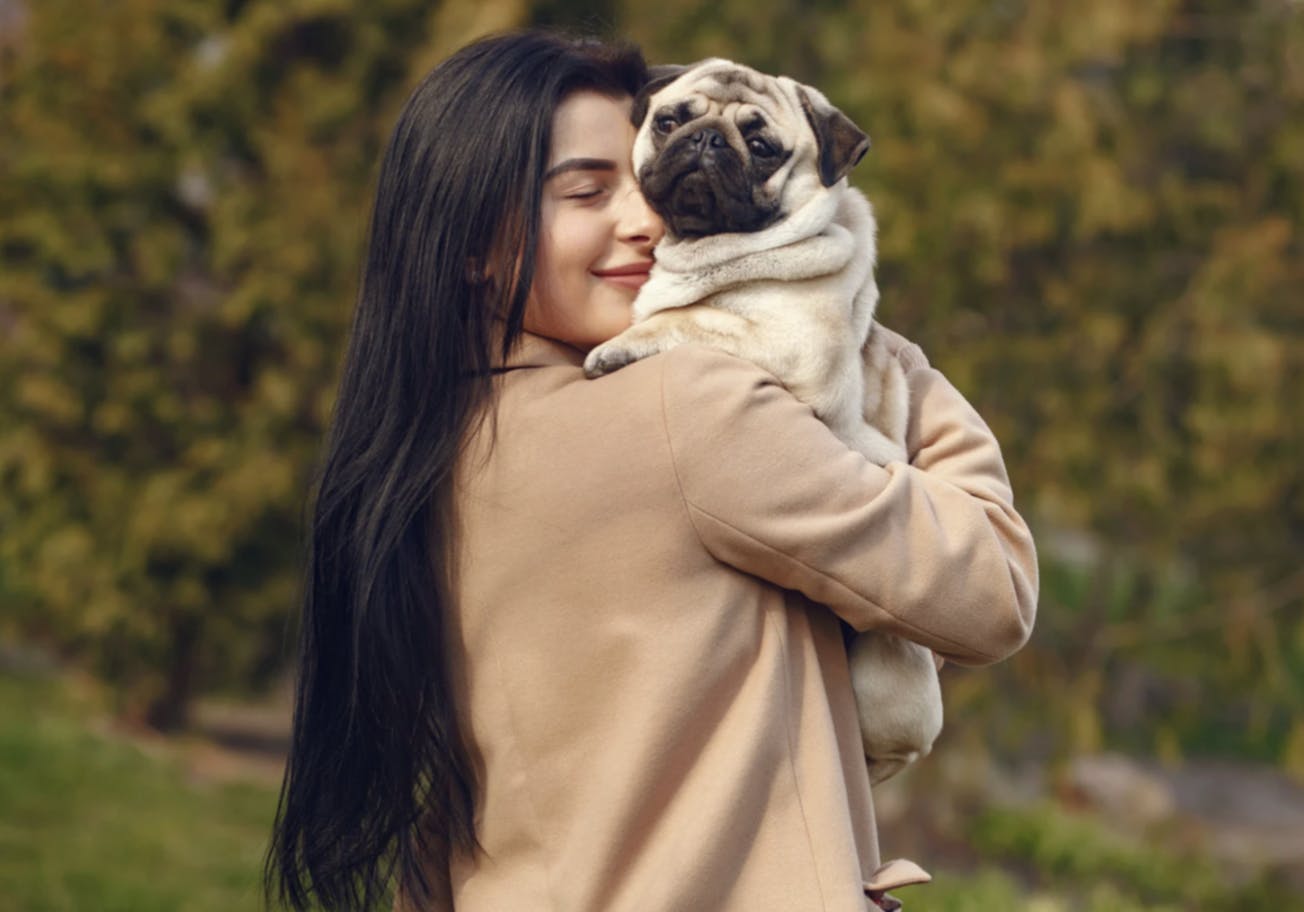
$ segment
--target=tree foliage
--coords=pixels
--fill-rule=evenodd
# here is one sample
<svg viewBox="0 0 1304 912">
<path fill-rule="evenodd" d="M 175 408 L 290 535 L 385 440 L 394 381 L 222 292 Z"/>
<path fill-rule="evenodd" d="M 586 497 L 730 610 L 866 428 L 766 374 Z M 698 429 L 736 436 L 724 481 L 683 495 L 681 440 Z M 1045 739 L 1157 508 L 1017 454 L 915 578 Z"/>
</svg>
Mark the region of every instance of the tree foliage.
<svg viewBox="0 0 1304 912">
<path fill-rule="evenodd" d="M 301 508 L 331 400 L 333 376 L 349 320 L 372 174 L 396 106 L 437 56 L 478 30 L 512 24 L 516 6 L 502 3 L 440 10 L 415 0 L 230 2 L 140 0 L 98 5 L 42 0 L 6 52 L 1 317 L 7 331 L 0 355 L 0 477 L 3 481 L 3 576 L 25 606 L 23 625 L 93 658 L 101 671 L 131 687 L 132 699 L 151 701 L 156 722 L 175 725 L 195 682 L 264 676 L 279 664 L 297 589 Z"/>
<path fill-rule="evenodd" d="M 1097 747 L 1102 705 L 1135 699 L 1170 718 L 1223 714 L 1227 729 L 1241 729 L 1304 771 L 1304 300 L 1304 8 L 1292 0 L 1034 3 L 1023 0 L 852 0 L 848 4 L 727 1 L 711 6 L 672 1 L 624 6 L 631 28 L 660 60 L 725 56 L 817 83 L 870 134 L 875 145 L 853 176 L 875 203 L 880 224 L 880 317 L 918 341 L 991 423 L 1003 445 L 1021 504 L 1037 522 L 1044 556 L 1069 567 L 1048 567 L 1039 643 L 1016 667 L 1060 710 L 1065 744 Z M 1197 686 L 1161 681 L 1128 696 L 1116 687 L 1135 661 Z"/>
<path fill-rule="evenodd" d="M 387 0 L 129 0 L 95 5 L 43 0 L 3 27 L 0 94 L 0 590 L 15 627 L 87 656 L 137 697 L 179 696 L 156 704 L 160 721 L 175 720 L 189 685 L 261 679 L 279 665 L 297 588 L 301 513 L 351 307 L 375 162 L 398 105 L 422 71 L 474 34 L 529 21 L 604 23 L 641 42 L 656 62 L 726 56 L 816 84 L 870 133 L 875 146 L 854 175 L 879 212 L 883 320 L 914 338 L 979 408 L 1002 440 L 1021 504 L 1038 522 L 1044 551 L 1071 569 L 1050 568 L 1042 623 L 1046 648 L 1013 665 L 1020 686 L 1070 680 L 1088 711 L 1069 739 L 1090 744 L 1116 672 L 1135 660 L 1206 681 L 1188 701 L 1227 691 L 1253 695 L 1279 754 L 1304 753 L 1304 471 L 1304 344 L 1304 5 L 1293 0 L 1034 3 L 1023 0 L 763 0 L 601 4 Z"/>
</svg>

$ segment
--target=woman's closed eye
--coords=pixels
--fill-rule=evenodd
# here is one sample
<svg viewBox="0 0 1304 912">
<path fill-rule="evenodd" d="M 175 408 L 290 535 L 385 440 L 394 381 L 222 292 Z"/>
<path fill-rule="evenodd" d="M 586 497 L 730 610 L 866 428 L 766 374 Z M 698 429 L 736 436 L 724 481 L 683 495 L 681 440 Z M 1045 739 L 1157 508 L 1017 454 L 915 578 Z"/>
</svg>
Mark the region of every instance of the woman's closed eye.
<svg viewBox="0 0 1304 912">
<path fill-rule="evenodd" d="M 586 183 L 563 188 L 562 193 L 563 199 L 583 201 L 595 200 L 607 193 L 608 188 L 605 184 Z"/>
</svg>

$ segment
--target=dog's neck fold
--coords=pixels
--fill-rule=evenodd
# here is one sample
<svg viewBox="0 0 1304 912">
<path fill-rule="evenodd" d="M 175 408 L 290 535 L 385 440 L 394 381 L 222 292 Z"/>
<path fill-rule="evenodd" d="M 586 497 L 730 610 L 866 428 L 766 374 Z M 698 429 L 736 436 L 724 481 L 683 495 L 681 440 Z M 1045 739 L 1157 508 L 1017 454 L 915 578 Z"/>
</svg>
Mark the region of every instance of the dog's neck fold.
<svg viewBox="0 0 1304 912">
<path fill-rule="evenodd" d="M 642 287 L 633 307 L 635 323 L 658 311 L 698 303 L 715 294 L 763 280 L 794 281 L 835 274 L 847 269 L 854 257 L 871 253 L 863 267 L 869 271 L 873 265 L 874 226 L 868 202 L 859 193 L 845 189 L 840 193 L 818 191 L 809 201 L 773 225 L 758 232 L 725 234 L 692 239 L 668 238 L 656 247 L 656 262 L 648 282 Z"/>
</svg>

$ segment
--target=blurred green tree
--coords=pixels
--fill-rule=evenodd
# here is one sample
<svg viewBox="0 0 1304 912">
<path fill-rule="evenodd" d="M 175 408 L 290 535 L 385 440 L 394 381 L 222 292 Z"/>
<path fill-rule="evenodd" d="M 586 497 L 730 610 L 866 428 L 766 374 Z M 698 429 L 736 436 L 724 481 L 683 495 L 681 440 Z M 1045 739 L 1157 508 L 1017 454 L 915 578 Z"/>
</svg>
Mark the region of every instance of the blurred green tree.
<svg viewBox="0 0 1304 912">
<path fill-rule="evenodd" d="M 196 685 L 263 679 L 281 664 L 300 573 L 300 518 L 350 313 L 373 170 L 395 112 L 416 80 L 436 59 L 474 34 L 520 21 L 521 5 L 503 1 L 435 7 L 419 0 L 377 0 L 364 4 L 327 0 L 131 0 L 88 7 L 70 0 L 45 0 L 30 7 L 4 50 L 0 306 L 0 517 L 4 579 L 27 606 L 21 626 L 92 660 L 156 726 L 178 727 Z"/>
<path fill-rule="evenodd" d="M 1304 773 L 1304 234 L 1304 4 L 1283 0 L 1165 0 L 1153 3 L 1038 4 L 1019 0 L 857 0 L 817 3 L 667 0 L 656 5 L 623 3 L 623 22 L 654 59 L 686 61 L 709 55 L 729 57 L 817 84 L 872 135 L 874 147 L 853 176 L 875 202 L 880 222 L 881 318 L 916 339 L 992 423 L 1004 448 L 1021 502 L 1037 520 L 1046 557 L 1078 563 L 1087 585 L 1056 592 L 1062 574 L 1051 574 L 1038 639 L 1050 654 L 1017 661 L 1059 710 L 1069 747 L 1094 747 L 1118 666 L 1134 659 L 1201 682 L 1170 714 L 1213 715 L 1220 706 L 1277 754 L 1291 753 Z"/>
<path fill-rule="evenodd" d="M 978 407 L 1002 439 L 1021 502 L 1037 520 L 1051 566 L 1038 644 L 982 686 L 1039 689 L 1074 747 L 1101 739 L 1101 714 L 1131 663 L 1198 680 L 1179 700 L 1193 711 L 1250 709 L 1269 752 L 1304 767 L 1304 406 L 1299 395 L 1304 359 L 1304 5 L 1294 0 L 1159 0 L 1153 3 L 1034 4 L 1023 0 L 723 0 L 719 3 L 417 0 L 126 0 L 88 10 L 70 0 L 42 0 L 0 40 L 0 576 L 22 628 L 91 658 L 160 724 L 177 723 L 194 685 L 264 678 L 280 663 L 297 583 L 299 518 L 348 320 L 374 165 L 397 107 L 423 71 L 474 34 L 529 21 L 599 27 L 611 20 L 659 62 L 725 56 L 817 84 L 872 135 L 875 147 L 853 175 L 878 207 L 883 321 L 914 337 Z"/>
</svg>

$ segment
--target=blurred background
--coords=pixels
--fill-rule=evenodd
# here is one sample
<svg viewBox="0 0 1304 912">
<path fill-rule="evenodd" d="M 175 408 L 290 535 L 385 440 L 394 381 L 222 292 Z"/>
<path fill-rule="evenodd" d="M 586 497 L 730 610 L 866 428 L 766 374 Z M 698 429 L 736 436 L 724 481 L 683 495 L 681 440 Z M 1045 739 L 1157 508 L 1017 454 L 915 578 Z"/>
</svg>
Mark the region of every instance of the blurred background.
<svg viewBox="0 0 1304 912">
<path fill-rule="evenodd" d="M 1304 3 L 1297 0 L 813 0 L 589 2 L 497 0 L 0 0 L 0 911 L 258 909 L 257 881 L 284 750 L 304 508 L 350 317 L 378 155 L 407 92 L 445 54 L 483 32 L 536 23 L 631 37 L 655 63 L 724 56 L 817 85 L 873 137 L 873 149 L 852 175 L 879 213 L 881 320 L 915 340 L 978 408 L 1001 439 L 1019 504 L 1038 532 L 1043 579 L 1038 628 L 1026 650 L 994 669 L 944 671 L 948 724 L 935 755 L 881 790 L 884 854 L 912 856 L 939 873 L 935 885 L 902 893 L 912 910 L 1304 909 L 1304 40 Z"/>
</svg>

